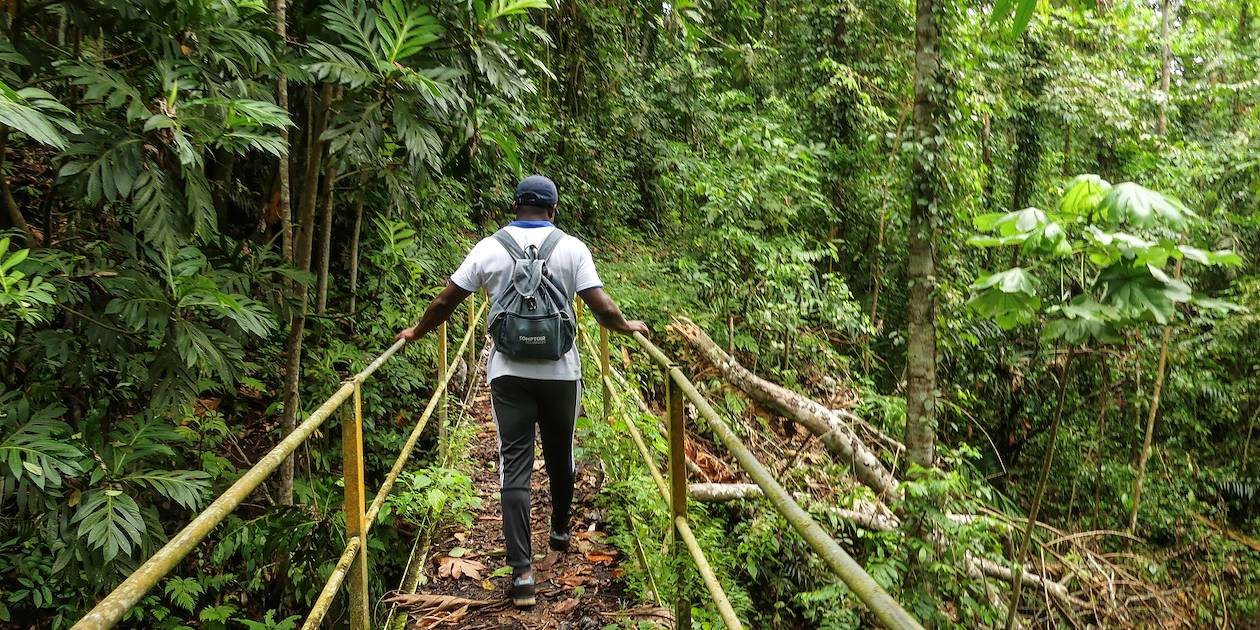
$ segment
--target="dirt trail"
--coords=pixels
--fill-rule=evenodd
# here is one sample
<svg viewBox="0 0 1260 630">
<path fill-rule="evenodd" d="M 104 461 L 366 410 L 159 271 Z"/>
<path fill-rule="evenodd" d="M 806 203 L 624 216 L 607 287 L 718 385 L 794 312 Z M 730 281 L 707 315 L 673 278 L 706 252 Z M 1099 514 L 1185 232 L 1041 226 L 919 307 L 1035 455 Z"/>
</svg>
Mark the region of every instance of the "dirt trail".
<svg viewBox="0 0 1260 630">
<path fill-rule="evenodd" d="M 551 552 L 548 547 L 550 504 L 542 458 L 536 454 L 531 484 L 533 489 L 531 517 L 535 572 L 538 579 L 538 604 L 529 610 L 516 610 L 506 597 L 509 577 L 490 575 L 504 565 L 504 543 L 501 527 L 496 430 L 490 413 L 488 388 L 483 385 L 472 400 L 473 422 L 479 422 L 479 429 L 467 455 L 474 465 L 470 474 L 483 505 L 470 530 L 443 531 L 435 541 L 425 570 L 428 580 L 410 600 L 411 628 L 485 628 L 597 630 L 625 615 L 626 608 L 637 612 L 619 580 L 621 556 L 614 547 L 604 544 L 606 526 L 602 512 L 593 503 L 602 483 L 598 462 L 578 462 L 578 477 L 573 510 L 573 543 L 568 553 Z"/>
</svg>

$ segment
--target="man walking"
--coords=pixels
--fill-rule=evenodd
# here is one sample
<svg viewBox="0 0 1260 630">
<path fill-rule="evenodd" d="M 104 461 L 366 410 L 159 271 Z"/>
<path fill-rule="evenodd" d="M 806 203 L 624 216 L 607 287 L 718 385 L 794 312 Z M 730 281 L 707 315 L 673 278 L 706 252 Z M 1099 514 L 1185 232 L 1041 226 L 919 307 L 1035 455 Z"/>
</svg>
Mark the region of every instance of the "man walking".
<svg viewBox="0 0 1260 630">
<path fill-rule="evenodd" d="M 530 531 L 530 476 L 533 469 L 535 425 L 540 435 L 552 502 L 550 548 L 564 552 L 569 546 L 569 520 L 575 480 L 573 453 L 574 428 L 581 402 L 581 373 L 578 350 L 573 342 L 574 324 L 571 306 L 575 294 L 581 297 L 601 326 L 625 334 L 649 331 L 642 321 L 627 321 L 611 298 L 604 292 L 589 249 L 579 240 L 554 227 L 559 195 L 553 181 L 537 174 L 520 181 L 513 201 L 517 219 L 494 235 L 479 241 L 450 279 L 447 286 L 429 305 L 419 323 L 398 333 L 397 339 L 416 340 L 440 326 L 467 296 L 484 287 L 491 301 L 489 329 L 494 341 L 486 367 L 499 442 L 502 513 L 508 565 L 512 568 L 511 598 L 519 608 L 536 603 Z"/>
</svg>

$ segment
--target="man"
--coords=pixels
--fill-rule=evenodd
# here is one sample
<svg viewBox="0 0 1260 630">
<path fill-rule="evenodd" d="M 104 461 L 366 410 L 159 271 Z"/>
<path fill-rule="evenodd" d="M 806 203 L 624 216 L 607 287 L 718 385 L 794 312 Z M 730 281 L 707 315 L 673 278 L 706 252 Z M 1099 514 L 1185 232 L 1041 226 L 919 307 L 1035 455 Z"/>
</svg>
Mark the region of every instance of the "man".
<svg viewBox="0 0 1260 630">
<path fill-rule="evenodd" d="M 552 500 L 550 548 L 563 552 L 569 547 L 569 519 L 575 479 L 573 455 L 574 425 L 581 405 L 581 373 L 577 345 L 572 346 L 557 360 L 512 358 L 492 347 L 486 368 L 492 396 L 492 409 L 499 437 L 502 519 L 508 563 L 513 573 L 511 596 L 518 608 L 535 604 L 530 527 L 530 478 L 533 467 L 535 424 L 539 429 Z M 533 253 L 554 244 L 544 264 L 545 273 L 571 305 L 575 294 L 582 298 L 597 321 L 606 328 L 619 333 L 649 332 L 643 321 L 627 321 L 611 298 L 604 292 L 589 249 L 578 239 L 562 234 L 549 242 L 558 208 L 558 192 L 552 180 L 535 174 L 518 183 L 513 205 L 517 218 L 504 229 L 520 250 Z M 492 301 L 509 289 L 517 259 L 507 245 L 490 236 L 478 242 L 451 278 L 446 288 L 432 301 L 418 324 L 399 333 L 397 339 L 416 340 L 440 326 L 467 296 L 483 287 Z"/>
</svg>

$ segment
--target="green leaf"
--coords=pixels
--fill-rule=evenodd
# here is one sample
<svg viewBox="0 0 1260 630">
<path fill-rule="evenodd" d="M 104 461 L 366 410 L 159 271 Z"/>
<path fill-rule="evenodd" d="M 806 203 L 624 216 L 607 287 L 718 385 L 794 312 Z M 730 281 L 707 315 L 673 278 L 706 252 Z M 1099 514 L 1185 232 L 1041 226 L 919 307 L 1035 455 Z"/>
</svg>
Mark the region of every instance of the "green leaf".
<svg viewBox="0 0 1260 630">
<path fill-rule="evenodd" d="M 101 549 L 107 562 L 121 553 L 130 554 L 133 547 L 139 545 L 146 530 L 138 505 L 132 497 L 114 490 L 96 490 L 86 491 L 71 522 L 79 522 L 78 535 L 86 539 L 89 546 L 94 549 Z"/>
<path fill-rule="evenodd" d="M 124 477 L 122 481 L 143 487 L 148 486 L 163 496 L 174 501 L 185 509 L 194 510 L 199 509 L 209 488 L 210 475 L 204 472 L 189 470 L 149 470 L 132 473 Z"/>
<path fill-rule="evenodd" d="M 1192 296 L 1190 302 L 1198 307 L 1202 309 L 1215 311 L 1219 313 L 1245 313 L 1250 311 L 1246 307 L 1228 301 L 1217 299 L 1202 297 Z"/>
<path fill-rule="evenodd" d="M 487 23 L 500 18 L 515 15 L 524 14 L 530 9 L 547 9 L 551 8 L 550 0 L 493 0 L 480 22 Z"/>
<path fill-rule="evenodd" d="M 385 0 L 381 5 L 381 14 L 374 19 L 380 38 L 380 49 L 388 63 L 396 63 L 418 53 L 443 34 L 444 29 L 430 13 L 424 4 L 417 4 L 410 6 L 403 0 Z"/>
<path fill-rule="evenodd" d="M 376 21 L 361 0 L 333 0 L 326 5 L 323 13 L 325 26 L 343 37 L 342 45 L 349 49 L 371 66 L 378 66 L 382 60 L 377 57 L 379 49 L 377 40 Z"/>
<path fill-rule="evenodd" d="M 1118 343 L 1122 340 L 1114 324 L 1120 317 L 1119 312 L 1113 307 L 1102 304 L 1087 295 L 1077 295 L 1069 304 L 1052 306 L 1047 312 L 1061 314 L 1065 317 L 1049 321 L 1043 333 L 1043 338 L 1052 341 L 1061 341 L 1069 344 L 1080 345 L 1092 340 L 1101 343 Z"/>
<path fill-rule="evenodd" d="M 977 216 L 974 220 L 977 229 L 984 231 L 991 231 L 996 230 L 1002 236 L 1009 236 L 1027 233 L 1050 222 L 1047 215 L 1039 209 L 1031 207 L 1018 211 L 1006 213 L 990 213 Z"/>
<path fill-rule="evenodd" d="M 1037 5 L 1038 0 L 1018 0 L 1019 4 L 1016 10 L 1011 32 L 1013 36 L 1019 36 L 1025 29 L 1029 23 Z"/>
<path fill-rule="evenodd" d="M 994 319 L 1002 328 L 1007 329 L 1032 321 L 1036 316 L 1041 305 L 1041 300 L 1036 294 L 1039 281 L 1023 269 L 1017 267 L 978 278 L 971 288 L 972 296 L 967 303 L 979 314 Z"/>
<path fill-rule="evenodd" d="M 204 588 L 195 578 L 189 577 L 185 578 L 173 577 L 167 579 L 164 585 L 164 591 L 174 604 L 190 613 L 195 609 L 197 598 L 204 593 Z"/>
<path fill-rule="evenodd" d="M 60 150 L 67 148 L 68 143 L 65 137 L 57 127 L 69 125 L 73 133 L 78 133 L 78 128 L 66 119 L 60 125 L 46 112 L 67 113 L 69 111 L 46 92 L 28 88 L 17 92 L 0 81 L 0 123 L 26 135 L 38 142 Z"/>
<path fill-rule="evenodd" d="M 1127 224 L 1142 228 L 1148 228 L 1163 224 L 1181 228 L 1189 218 L 1196 218 L 1195 214 L 1179 202 L 1160 193 L 1131 182 L 1125 182 L 1112 187 L 1101 201 L 1101 208 L 1106 214 L 1107 219 L 1117 224 Z"/>
<path fill-rule="evenodd" d="M 1135 267 L 1124 264 L 1116 264 L 1101 270 L 1097 282 L 1103 290 L 1103 303 L 1116 309 L 1123 317 L 1141 320 L 1153 320 L 1161 324 L 1168 324 L 1175 315 L 1175 303 L 1188 301 L 1191 297 L 1190 287 L 1182 281 L 1170 278 L 1159 269 L 1149 265 Z"/>
<path fill-rule="evenodd" d="M 1082 174 L 1072 179 L 1067 186 L 1059 205 L 1060 211 L 1072 217 L 1088 216 L 1095 212 L 1111 187 L 1109 182 L 1096 175 L 1090 174 Z"/>
</svg>

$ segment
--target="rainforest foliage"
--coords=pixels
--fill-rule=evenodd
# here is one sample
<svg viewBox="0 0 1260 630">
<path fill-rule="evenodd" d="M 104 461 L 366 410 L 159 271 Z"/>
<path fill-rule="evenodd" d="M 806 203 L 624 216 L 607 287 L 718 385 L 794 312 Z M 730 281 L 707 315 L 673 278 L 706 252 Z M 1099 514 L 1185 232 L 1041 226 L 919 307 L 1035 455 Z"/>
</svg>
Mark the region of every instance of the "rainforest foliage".
<svg viewBox="0 0 1260 630">
<path fill-rule="evenodd" d="M 1252 442 L 1260 408 L 1260 5 L 1257 0 L 895 1 L 674 0 L 11 0 L 0 5 L 0 626 L 67 628 L 415 318 L 473 242 L 504 221 L 517 178 L 541 171 L 560 184 L 560 226 L 590 242 L 612 295 L 668 342 L 670 315 L 688 315 L 753 372 L 859 414 L 909 450 L 887 466 L 914 471 L 903 516 L 920 532 L 956 513 L 1030 514 L 1064 532 L 1087 532 L 1092 550 L 1123 555 L 1128 579 L 1150 584 L 1188 626 L 1224 626 L 1260 616 L 1260 479 Z M 284 628 L 310 608 L 342 545 L 340 441 L 334 428 L 318 435 L 129 614 L 134 628 Z M 697 532 L 749 627 L 868 627 L 872 617 L 771 511 L 754 502 L 699 507 Z M 793 491 L 813 495 L 834 535 L 882 585 L 927 623 L 945 628 L 1000 625 L 1010 600 L 942 559 L 926 534 L 914 545 L 825 516 L 854 500 L 843 463 L 768 461 Z M 367 478 L 380 479 L 431 391 L 435 345 L 420 342 L 365 386 Z M 442 511 L 423 499 L 436 486 L 451 496 L 452 524 L 471 519 L 466 477 L 444 468 L 410 472 L 372 535 L 374 594 L 394 587 L 415 525 Z M 616 484 L 610 520 L 668 529 L 652 485 L 608 427 L 582 425 Z M 775 441 L 776 420 L 713 380 L 702 385 L 755 443 Z M 1032 625 L 1074 625 L 1076 617 L 1035 593 L 1021 607 Z M 1041 567 L 1078 558 L 1041 559 L 1015 531 L 984 539 Z M 1111 623 L 1151 624 L 1140 601 Z M 631 592 L 647 597 L 646 574 L 626 563 Z M 697 620 L 716 623 L 716 612 L 697 606 Z"/>
</svg>

